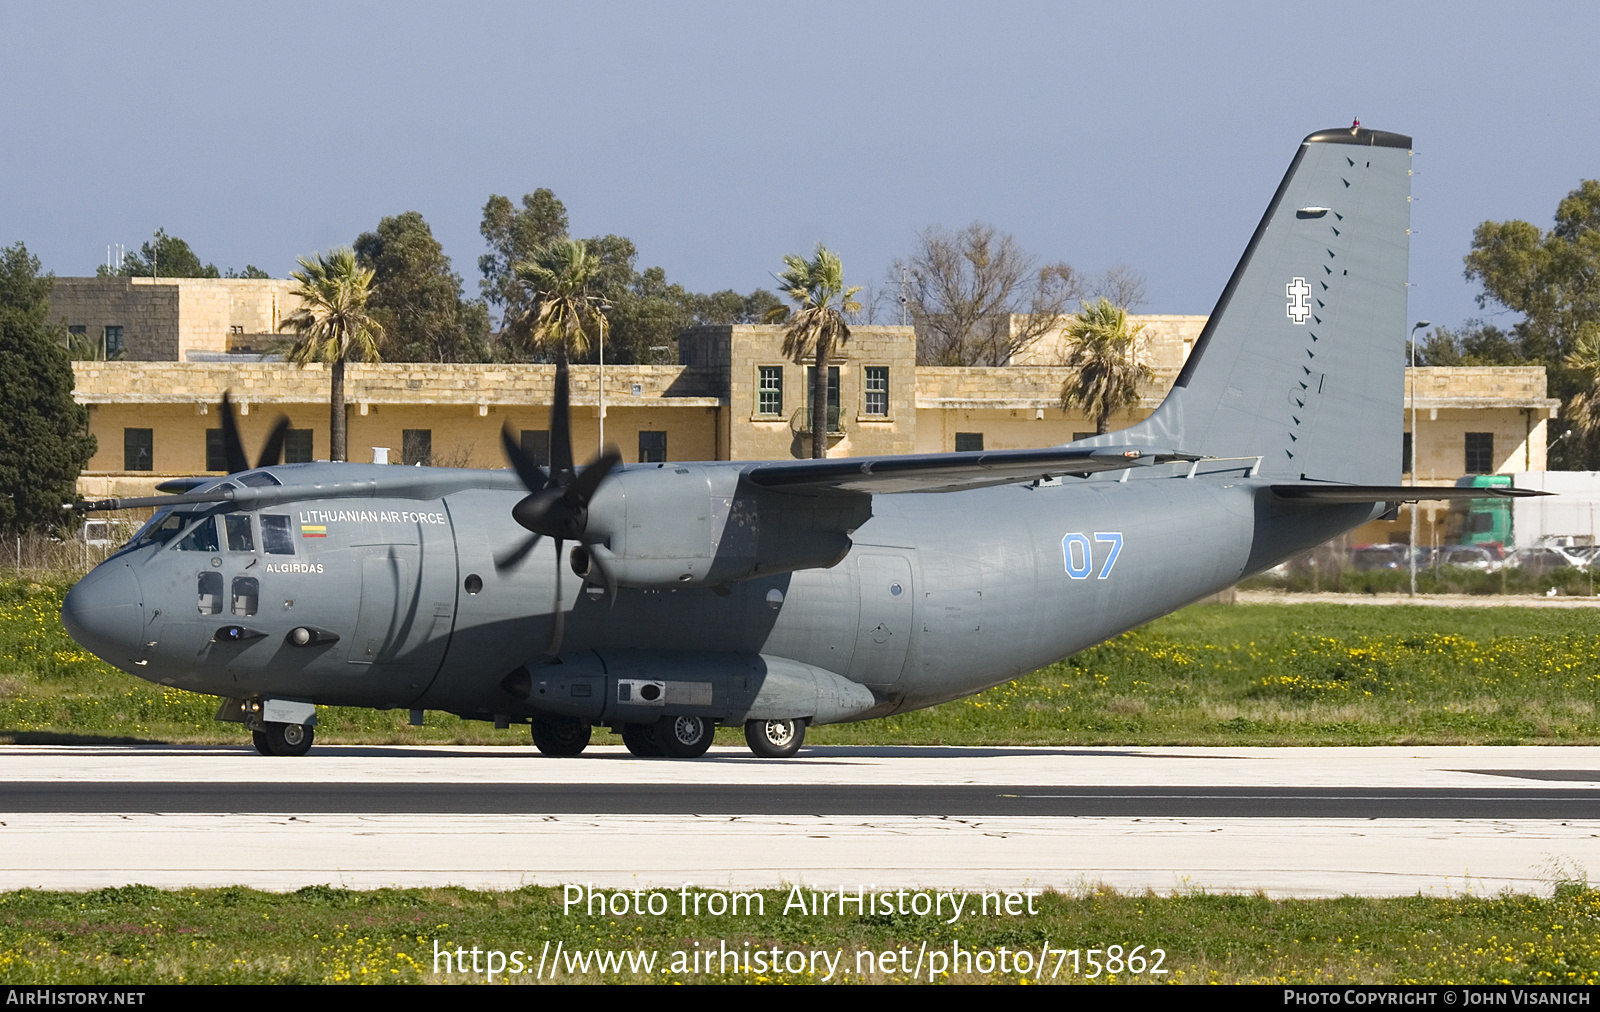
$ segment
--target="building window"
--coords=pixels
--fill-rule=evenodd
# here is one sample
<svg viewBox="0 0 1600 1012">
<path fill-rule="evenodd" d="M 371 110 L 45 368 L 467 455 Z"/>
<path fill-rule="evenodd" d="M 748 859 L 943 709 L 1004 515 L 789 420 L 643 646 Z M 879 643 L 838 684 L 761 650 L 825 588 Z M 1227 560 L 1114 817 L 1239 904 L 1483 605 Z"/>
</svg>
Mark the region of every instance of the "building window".
<svg viewBox="0 0 1600 1012">
<path fill-rule="evenodd" d="M 641 431 L 639 433 L 639 463 L 661 463 L 666 461 L 666 441 L 667 433 L 663 431 Z"/>
<path fill-rule="evenodd" d="M 218 428 L 206 429 L 206 463 L 205 470 L 209 471 L 228 472 L 224 439 L 222 429 Z"/>
<path fill-rule="evenodd" d="M 781 415 L 783 411 L 783 366 L 760 366 L 759 370 L 758 387 L 758 413 L 764 415 Z"/>
<path fill-rule="evenodd" d="M 550 436 L 548 430 L 520 430 L 520 446 L 524 453 L 529 456 L 536 465 L 547 467 L 550 465 Z"/>
<path fill-rule="evenodd" d="M 123 469 L 129 471 L 153 471 L 153 429 L 145 428 L 140 429 L 126 428 L 124 432 L 124 462 Z"/>
<path fill-rule="evenodd" d="M 1467 432 L 1465 436 L 1465 472 L 1469 474 L 1480 474 L 1491 473 L 1494 469 L 1493 434 Z"/>
<path fill-rule="evenodd" d="M 955 452 L 967 452 L 982 451 L 984 446 L 982 433 L 962 433 L 958 432 L 955 436 Z"/>
<path fill-rule="evenodd" d="M 407 466 L 419 465 L 424 466 L 431 466 L 431 430 L 421 429 L 404 429 L 403 433 L 402 446 L 402 463 Z"/>
<path fill-rule="evenodd" d="M 888 367 L 877 367 L 867 366 L 864 371 L 865 388 L 864 407 L 864 414 L 871 416 L 886 417 L 889 412 L 889 400 L 888 387 L 889 371 Z"/>
<path fill-rule="evenodd" d="M 840 367 L 828 367 L 827 408 L 827 431 L 831 433 L 841 432 L 840 423 Z M 807 367 L 805 431 L 809 431 L 812 414 L 812 395 L 815 367 Z"/>
<path fill-rule="evenodd" d="M 1073 441 L 1076 442 L 1094 437 L 1098 433 L 1091 431 L 1075 431 L 1073 434 Z"/>
<path fill-rule="evenodd" d="M 123 326 L 117 325 L 104 327 L 105 358 L 109 360 L 120 356 L 124 350 Z"/>
<path fill-rule="evenodd" d="M 313 461 L 313 429 L 288 429 L 285 437 L 283 463 L 307 463 Z"/>
<path fill-rule="evenodd" d="M 1403 433 L 1402 448 L 1402 473 L 1407 474 L 1413 472 L 1413 438 L 1410 432 Z"/>
</svg>

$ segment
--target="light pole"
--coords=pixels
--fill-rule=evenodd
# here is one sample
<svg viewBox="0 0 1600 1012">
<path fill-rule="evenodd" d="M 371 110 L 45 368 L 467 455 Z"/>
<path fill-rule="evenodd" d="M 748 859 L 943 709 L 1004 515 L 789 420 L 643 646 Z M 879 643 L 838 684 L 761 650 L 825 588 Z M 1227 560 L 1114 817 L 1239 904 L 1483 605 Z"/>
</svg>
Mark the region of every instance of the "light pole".
<svg viewBox="0 0 1600 1012">
<path fill-rule="evenodd" d="M 1413 488 L 1417 485 L 1417 470 L 1419 455 L 1419 445 L 1414 387 L 1415 383 L 1416 356 L 1415 337 L 1417 330 L 1430 326 L 1430 321 L 1424 320 L 1414 324 L 1409 336 L 1410 366 L 1408 370 L 1408 399 L 1410 403 L 1411 437 L 1410 483 Z M 1409 594 L 1414 597 L 1416 593 L 1416 557 L 1418 530 L 1418 502 L 1413 499 L 1411 514 L 1409 557 Z"/>
</svg>

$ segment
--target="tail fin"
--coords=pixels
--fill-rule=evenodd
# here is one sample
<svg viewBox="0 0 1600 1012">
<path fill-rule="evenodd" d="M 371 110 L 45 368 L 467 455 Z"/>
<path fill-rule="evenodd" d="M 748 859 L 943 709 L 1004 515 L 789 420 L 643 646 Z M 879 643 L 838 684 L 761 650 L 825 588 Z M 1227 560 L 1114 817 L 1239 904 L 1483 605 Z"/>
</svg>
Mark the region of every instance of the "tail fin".
<svg viewBox="0 0 1600 1012">
<path fill-rule="evenodd" d="M 1262 456 L 1261 476 L 1381 485 L 1398 483 L 1401 463 L 1411 138 L 1397 134 L 1357 128 L 1321 131 L 1305 138 L 1167 398 L 1148 419 L 1112 438 L 1117 442 L 1152 443 L 1216 457 Z"/>
</svg>

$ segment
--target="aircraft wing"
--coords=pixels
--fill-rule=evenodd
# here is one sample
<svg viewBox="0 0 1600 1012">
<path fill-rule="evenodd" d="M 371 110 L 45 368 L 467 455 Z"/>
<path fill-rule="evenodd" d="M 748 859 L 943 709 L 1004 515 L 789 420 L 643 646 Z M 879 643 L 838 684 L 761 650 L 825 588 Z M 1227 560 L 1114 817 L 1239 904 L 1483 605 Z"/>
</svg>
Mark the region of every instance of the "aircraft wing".
<svg viewBox="0 0 1600 1012">
<path fill-rule="evenodd" d="M 950 492 L 1066 475 L 1078 475 L 1179 461 L 1196 461 L 1200 456 L 1149 447 L 1119 446 L 1115 447 L 998 450 L 854 458 L 819 459 L 756 464 L 744 471 L 744 477 L 755 485 L 786 493 L 814 496 L 834 495 Z"/>
<path fill-rule="evenodd" d="M 1329 483 L 1272 484 L 1271 491 L 1279 497 L 1323 504 L 1391 502 L 1411 502 L 1441 500 L 1452 501 L 1497 498 L 1517 498 L 1550 495 L 1555 493 L 1504 486 L 1472 487 L 1450 486 L 1401 486 L 1345 485 Z"/>
</svg>

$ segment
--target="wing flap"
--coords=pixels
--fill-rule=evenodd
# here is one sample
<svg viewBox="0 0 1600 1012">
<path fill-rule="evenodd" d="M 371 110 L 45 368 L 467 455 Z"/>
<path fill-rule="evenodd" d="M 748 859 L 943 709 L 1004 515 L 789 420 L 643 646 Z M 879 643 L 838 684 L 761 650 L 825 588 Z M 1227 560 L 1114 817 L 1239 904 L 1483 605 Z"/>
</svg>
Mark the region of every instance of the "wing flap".
<svg viewBox="0 0 1600 1012">
<path fill-rule="evenodd" d="M 1441 500 L 1453 501 L 1496 498 L 1517 498 L 1550 495 L 1555 493 L 1504 486 L 1483 487 L 1344 485 L 1317 483 L 1271 484 L 1271 491 L 1281 498 L 1325 504 L 1341 504 L 1387 502 L 1411 502 Z"/>
</svg>

